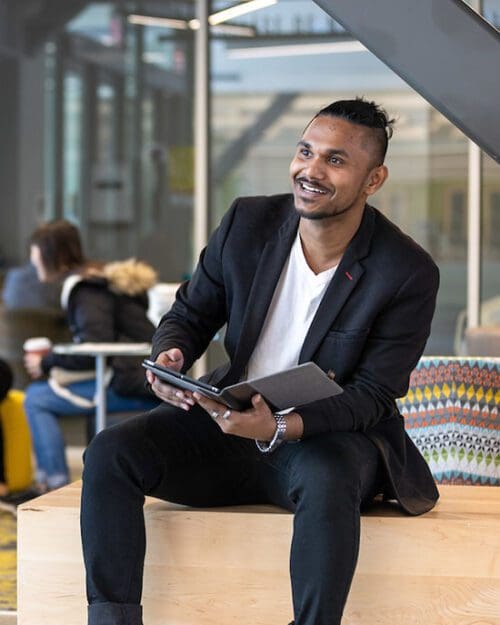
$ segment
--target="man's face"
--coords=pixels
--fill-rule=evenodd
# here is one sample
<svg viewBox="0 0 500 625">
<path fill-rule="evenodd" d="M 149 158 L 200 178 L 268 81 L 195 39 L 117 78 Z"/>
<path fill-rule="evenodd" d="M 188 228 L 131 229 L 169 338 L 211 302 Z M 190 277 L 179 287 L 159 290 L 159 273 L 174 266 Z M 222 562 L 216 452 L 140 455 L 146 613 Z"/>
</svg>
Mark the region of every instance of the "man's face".
<svg viewBox="0 0 500 625">
<path fill-rule="evenodd" d="M 375 163 L 375 144 L 368 128 L 331 116 L 320 116 L 313 120 L 307 128 L 297 146 L 296 152 L 290 166 L 290 173 L 296 210 L 303 218 L 316 220 L 338 217 L 352 211 L 362 211 L 367 197 L 380 187 L 385 179 L 386 168 Z M 385 173 L 381 179 L 374 182 L 373 177 Z"/>
</svg>

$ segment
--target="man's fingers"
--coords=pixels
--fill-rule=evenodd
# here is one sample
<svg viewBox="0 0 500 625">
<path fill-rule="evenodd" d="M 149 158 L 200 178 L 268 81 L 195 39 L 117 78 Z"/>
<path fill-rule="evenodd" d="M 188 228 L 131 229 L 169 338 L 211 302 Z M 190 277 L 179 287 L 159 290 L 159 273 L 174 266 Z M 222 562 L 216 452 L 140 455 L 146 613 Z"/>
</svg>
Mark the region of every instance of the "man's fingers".
<svg viewBox="0 0 500 625">
<path fill-rule="evenodd" d="M 225 415 L 226 415 L 223 419 L 227 421 L 228 415 L 227 407 L 224 405 L 207 398 L 200 393 L 194 392 L 193 396 L 197 403 L 206 411 L 207 411 L 214 420 L 217 420 Z"/>
<path fill-rule="evenodd" d="M 255 394 L 257 395 L 252 396 L 251 401 L 252 401 L 252 405 L 257 409 L 261 408 L 265 403 L 261 395 L 259 394 Z"/>
<path fill-rule="evenodd" d="M 181 350 L 177 348 L 173 348 L 167 351 L 161 352 L 155 361 L 163 366 L 171 368 L 178 371 L 181 369 L 184 363 L 184 358 Z"/>
<path fill-rule="evenodd" d="M 187 410 L 195 403 L 189 393 L 186 393 L 170 385 L 162 383 L 156 376 L 153 376 L 153 381 L 151 382 L 151 386 L 155 395 L 164 401 L 174 406 Z"/>
<path fill-rule="evenodd" d="M 172 362 L 176 362 L 183 361 L 183 356 L 181 350 L 177 348 L 173 348 L 167 352 L 168 357 Z"/>
<path fill-rule="evenodd" d="M 165 383 L 151 371 L 147 369 L 146 377 L 155 395 L 162 400 L 174 406 L 187 410 L 195 403 L 190 392 L 185 392 Z M 156 362 L 160 365 L 178 371 L 182 369 L 184 362 L 184 358 L 181 350 L 177 348 L 172 348 L 169 350 L 164 351 L 157 355 Z"/>
<path fill-rule="evenodd" d="M 208 412 L 212 409 L 217 409 L 215 408 L 219 405 L 217 403 L 209 399 L 197 392 L 193 392 L 193 396 L 197 403 Z"/>
</svg>

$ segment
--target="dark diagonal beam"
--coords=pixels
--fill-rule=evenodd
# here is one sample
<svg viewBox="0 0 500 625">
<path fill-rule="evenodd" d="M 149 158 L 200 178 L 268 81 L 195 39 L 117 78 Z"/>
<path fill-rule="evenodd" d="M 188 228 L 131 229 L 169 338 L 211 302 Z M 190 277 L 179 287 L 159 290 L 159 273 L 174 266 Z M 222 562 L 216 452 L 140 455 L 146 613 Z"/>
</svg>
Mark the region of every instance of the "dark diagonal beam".
<svg viewBox="0 0 500 625">
<path fill-rule="evenodd" d="M 28 54 L 33 54 L 51 37 L 60 33 L 68 22 L 72 19 L 89 4 L 88 0 L 74 0 L 70 2 L 67 0 L 46 0 L 42 5 L 38 13 L 31 16 L 25 20 L 25 49 Z"/>
<path fill-rule="evenodd" d="M 498 108 L 500 100 L 500 33 L 461 0 L 373 0 L 366 2 L 347 0 L 314 0 L 317 4 L 346 29 L 494 159 L 500 163 L 500 124 L 498 120 Z"/>
<path fill-rule="evenodd" d="M 268 108 L 263 111 L 258 117 L 256 121 L 249 127 L 234 141 L 228 146 L 215 165 L 214 170 L 214 179 L 217 184 L 221 182 L 244 158 L 253 145 L 260 139 L 263 134 L 275 121 L 281 117 L 298 95 L 297 93 L 284 93 L 276 96 Z"/>
</svg>

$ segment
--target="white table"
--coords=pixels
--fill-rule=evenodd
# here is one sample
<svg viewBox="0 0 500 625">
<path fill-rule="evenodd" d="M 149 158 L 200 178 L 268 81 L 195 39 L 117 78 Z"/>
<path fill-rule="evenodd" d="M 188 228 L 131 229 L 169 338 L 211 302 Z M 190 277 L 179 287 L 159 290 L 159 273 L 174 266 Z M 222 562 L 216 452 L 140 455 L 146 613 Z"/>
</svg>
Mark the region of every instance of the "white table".
<svg viewBox="0 0 500 625">
<path fill-rule="evenodd" d="M 95 358 L 96 368 L 96 389 L 95 400 L 96 406 L 95 429 L 96 434 L 106 427 L 106 387 L 105 382 L 106 358 L 112 356 L 148 356 L 151 352 L 151 345 L 148 343 L 98 343 L 86 342 L 88 343 L 70 344 L 58 344 L 53 347 L 55 353 L 70 355 L 91 356 Z"/>
</svg>

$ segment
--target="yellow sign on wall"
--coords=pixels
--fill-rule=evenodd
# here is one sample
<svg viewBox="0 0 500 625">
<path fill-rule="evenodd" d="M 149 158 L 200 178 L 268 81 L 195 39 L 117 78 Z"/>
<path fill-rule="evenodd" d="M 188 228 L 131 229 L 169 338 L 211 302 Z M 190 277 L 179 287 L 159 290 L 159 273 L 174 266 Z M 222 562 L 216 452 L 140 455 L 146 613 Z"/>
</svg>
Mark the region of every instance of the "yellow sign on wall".
<svg viewBox="0 0 500 625">
<path fill-rule="evenodd" d="M 173 146 L 169 148 L 167 164 L 169 188 L 170 192 L 185 193 L 194 193 L 194 146 Z"/>
</svg>

